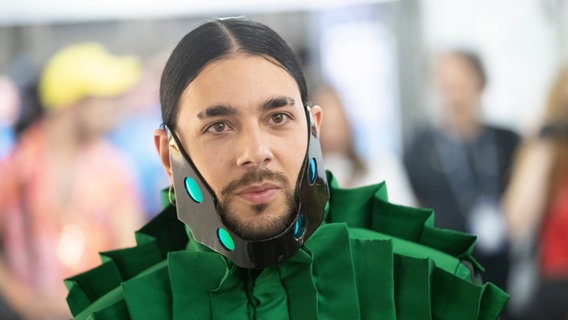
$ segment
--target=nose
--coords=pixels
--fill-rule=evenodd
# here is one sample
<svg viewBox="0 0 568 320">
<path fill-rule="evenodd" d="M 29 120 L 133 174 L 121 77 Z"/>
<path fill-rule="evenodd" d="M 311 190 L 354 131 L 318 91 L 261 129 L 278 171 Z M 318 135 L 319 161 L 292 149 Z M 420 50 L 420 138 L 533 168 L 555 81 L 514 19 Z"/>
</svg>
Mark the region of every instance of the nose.
<svg viewBox="0 0 568 320">
<path fill-rule="evenodd" d="M 269 137 L 259 128 L 251 128 L 242 131 L 238 146 L 235 146 L 239 151 L 237 158 L 237 165 L 245 167 L 267 165 L 273 158 L 273 156 L 269 142 Z"/>
</svg>

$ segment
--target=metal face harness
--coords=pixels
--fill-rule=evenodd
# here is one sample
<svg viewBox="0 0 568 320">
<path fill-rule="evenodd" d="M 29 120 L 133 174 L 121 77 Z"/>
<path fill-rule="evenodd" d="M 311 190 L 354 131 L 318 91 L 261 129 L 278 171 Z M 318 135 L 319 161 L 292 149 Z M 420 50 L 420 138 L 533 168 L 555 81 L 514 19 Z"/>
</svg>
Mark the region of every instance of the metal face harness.
<svg viewBox="0 0 568 320">
<path fill-rule="evenodd" d="M 237 265 L 244 268 L 260 269 L 273 266 L 292 257 L 322 222 L 324 209 L 329 197 L 329 191 L 322 156 L 319 138 L 310 107 L 306 105 L 305 110 L 308 128 L 308 148 L 297 180 L 296 191 L 299 200 L 292 222 L 282 233 L 270 238 L 259 240 L 248 240 L 242 238 L 224 224 L 217 210 L 217 200 L 213 192 L 201 175 L 184 149 L 180 141 L 173 131 L 168 129 L 170 133 L 170 159 L 174 180 L 174 185 L 178 218 L 188 226 L 197 241 L 228 258 Z"/>
</svg>

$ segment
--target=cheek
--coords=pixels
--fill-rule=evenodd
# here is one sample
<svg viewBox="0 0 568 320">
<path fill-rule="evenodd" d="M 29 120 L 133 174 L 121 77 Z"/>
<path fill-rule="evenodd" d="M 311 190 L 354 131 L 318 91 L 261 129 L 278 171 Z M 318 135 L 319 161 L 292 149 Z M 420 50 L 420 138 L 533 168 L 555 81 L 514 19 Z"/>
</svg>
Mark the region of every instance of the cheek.
<svg viewBox="0 0 568 320">
<path fill-rule="evenodd" d="M 291 184 L 295 185 L 298 176 L 306 153 L 307 147 L 307 139 L 305 136 L 292 140 L 288 140 L 280 145 L 280 152 L 283 156 L 282 162 L 284 166 Z M 297 146 L 297 148 L 290 148 L 290 146 Z"/>
<path fill-rule="evenodd" d="M 229 157 L 226 148 L 209 148 L 203 147 L 198 152 L 194 152 L 195 156 L 192 156 L 192 160 L 202 176 L 213 190 L 216 194 L 223 186 L 223 182 L 226 182 L 229 175 L 228 171 L 231 168 L 227 160 Z"/>
</svg>

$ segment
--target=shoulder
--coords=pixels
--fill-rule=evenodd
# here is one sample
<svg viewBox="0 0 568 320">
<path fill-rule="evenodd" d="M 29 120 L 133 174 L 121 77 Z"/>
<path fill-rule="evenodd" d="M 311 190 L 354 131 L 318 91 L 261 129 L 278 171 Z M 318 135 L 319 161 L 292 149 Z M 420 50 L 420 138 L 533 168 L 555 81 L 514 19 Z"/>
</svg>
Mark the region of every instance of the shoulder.
<svg viewBox="0 0 568 320">
<path fill-rule="evenodd" d="M 332 198 L 337 202 L 330 205 L 330 222 L 343 223 L 347 228 L 351 246 L 351 254 L 355 265 L 364 268 L 354 273 L 366 275 L 367 280 L 380 278 L 383 283 L 391 282 L 393 298 L 398 312 L 419 311 L 410 318 L 424 318 L 430 317 L 447 319 L 469 317 L 473 319 L 496 319 L 508 300 L 508 294 L 492 284 L 480 282 L 477 274 L 482 268 L 472 255 L 476 240 L 474 236 L 451 230 L 434 228 L 434 214 L 431 210 L 395 205 L 386 200 L 385 185 L 380 185 L 350 190 L 332 188 Z M 375 295 L 375 290 L 381 286 L 377 283 L 368 290 L 359 295 Z M 444 301 L 453 301 L 461 308 L 450 309 Z M 373 260 L 378 269 L 369 268 Z M 334 214 L 334 210 L 341 210 L 341 214 Z M 358 203 L 346 203 L 355 199 Z M 385 274 L 393 276 L 390 281 Z M 369 287 L 365 282 L 360 286 Z M 356 205 L 364 202 L 367 205 Z M 378 273 L 384 273 L 379 278 Z"/>
<path fill-rule="evenodd" d="M 503 127 L 491 125 L 487 125 L 486 129 L 493 133 L 498 140 L 504 141 L 508 141 L 509 143 L 516 144 L 520 141 L 520 135 L 514 131 L 510 129 Z"/>
<path fill-rule="evenodd" d="M 339 188 L 332 175 L 328 174 L 331 192 L 329 208 L 326 214 L 326 222 L 331 223 L 335 222 L 344 223 L 351 229 L 355 239 L 387 239 L 397 244 L 397 248 L 406 254 L 410 254 L 412 250 L 434 253 L 441 255 L 453 256 L 468 260 L 472 265 L 479 266 L 471 254 L 476 241 L 475 236 L 451 230 L 434 227 L 434 212 L 430 209 L 425 209 L 393 204 L 388 201 L 386 182 L 374 185 L 351 189 Z"/>
<path fill-rule="evenodd" d="M 410 138 L 408 143 L 404 148 L 402 156 L 402 160 L 406 170 L 411 172 L 422 169 L 425 163 L 423 159 L 433 151 L 435 147 L 435 137 L 437 133 L 436 129 L 432 127 L 424 127 L 417 130 Z"/>
<path fill-rule="evenodd" d="M 174 207 L 168 207 L 136 233 L 136 239 L 137 245 L 134 247 L 101 253 L 102 264 L 98 267 L 64 280 L 68 290 L 67 302 L 73 315 L 77 319 L 130 319 L 130 310 L 126 308 L 127 295 L 137 291 L 131 289 L 142 282 L 148 287 L 144 290 L 149 290 L 155 293 L 162 292 L 158 290 L 151 290 L 157 286 L 169 286 L 169 280 L 166 276 L 168 268 L 167 259 L 169 253 L 182 250 L 186 246 L 188 239 L 183 223 L 177 220 L 176 212 Z M 157 303 L 156 312 L 164 312 Z M 152 293 L 148 295 L 157 299 Z"/>
<path fill-rule="evenodd" d="M 434 140 L 434 136 L 436 133 L 436 129 L 433 127 L 424 126 L 417 129 L 410 139 L 409 147 L 410 149 L 415 148 L 417 148 L 421 146 L 432 144 Z"/>
</svg>

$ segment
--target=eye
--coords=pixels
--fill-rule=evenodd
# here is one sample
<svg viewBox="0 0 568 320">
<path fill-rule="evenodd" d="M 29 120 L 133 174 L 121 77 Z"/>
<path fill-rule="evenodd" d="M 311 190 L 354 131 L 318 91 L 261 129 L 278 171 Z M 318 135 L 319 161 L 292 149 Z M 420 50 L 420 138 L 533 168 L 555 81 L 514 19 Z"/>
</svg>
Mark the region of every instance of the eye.
<svg viewBox="0 0 568 320">
<path fill-rule="evenodd" d="M 220 133 L 221 133 L 227 130 L 227 125 L 223 122 L 217 122 L 211 125 L 207 128 L 207 132 L 215 134 Z"/>
<path fill-rule="evenodd" d="M 270 122 L 273 124 L 278 125 L 282 125 L 286 123 L 290 118 L 291 117 L 287 114 L 283 113 L 275 113 L 270 116 Z"/>
</svg>

